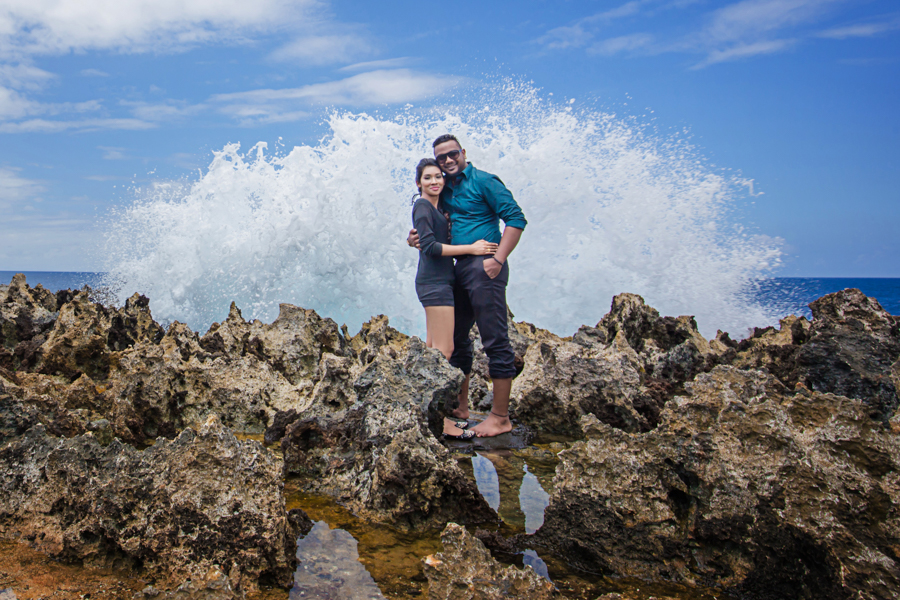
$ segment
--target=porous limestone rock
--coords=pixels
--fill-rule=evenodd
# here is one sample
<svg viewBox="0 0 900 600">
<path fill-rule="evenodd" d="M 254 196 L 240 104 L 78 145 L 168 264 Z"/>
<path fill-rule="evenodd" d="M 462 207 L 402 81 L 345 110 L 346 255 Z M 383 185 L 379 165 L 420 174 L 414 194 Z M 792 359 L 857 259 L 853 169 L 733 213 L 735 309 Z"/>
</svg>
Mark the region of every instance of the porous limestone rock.
<svg viewBox="0 0 900 600">
<path fill-rule="evenodd" d="M 721 366 L 687 384 L 688 395 L 674 398 L 664 407 L 657 430 L 635 435 L 607 426 L 589 415 L 581 418 L 588 439 L 561 453 L 550 502 L 536 539 L 582 569 L 620 576 L 718 587 L 732 593 L 758 599 L 804 598 L 873 599 L 900 596 L 900 441 L 896 432 L 869 417 L 869 408 L 862 401 L 798 388 L 792 395 L 774 378 L 762 372 Z"/>
<path fill-rule="evenodd" d="M 15 274 L 8 286 L 0 286 L 0 368 L 11 371 L 32 366 L 35 360 L 34 353 L 44 340 L 44 335 L 54 324 L 57 314 L 57 297 L 39 284 L 34 288 L 28 287 L 24 274 Z"/>
<path fill-rule="evenodd" d="M 709 342 L 701 336 L 692 317 L 662 317 L 635 294 L 620 294 L 613 299 L 610 312 L 594 327 L 581 327 L 570 342 L 550 339 L 545 335 L 529 347 L 525 360 L 525 368 L 513 384 L 510 409 L 517 420 L 539 431 L 576 437 L 581 437 L 580 416 L 591 413 L 602 421 L 625 431 L 646 431 L 656 426 L 661 407 L 682 384 L 733 355 L 734 350 L 720 341 Z"/>
<path fill-rule="evenodd" d="M 813 319 L 808 341 L 801 346 L 797 355 L 797 380 L 810 389 L 859 399 L 869 406 L 873 417 L 886 422 L 892 417 L 900 401 L 900 388 L 897 383 L 900 357 L 900 317 L 890 315 L 875 299 L 867 297 L 857 289 L 847 289 L 818 299 L 810 304 Z"/>
<path fill-rule="evenodd" d="M 185 429 L 172 441 L 161 439 L 143 452 L 116 441 L 103 448 L 90 434 L 67 439 L 48 436 L 40 424 L 0 450 L 0 535 L 26 541 L 52 557 L 97 565 L 142 567 L 172 585 L 207 574 L 215 564 L 222 569 L 235 589 L 253 590 L 259 584 L 290 586 L 296 532 L 288 519 L 284 504 L 281 460 L 254 441 L 239 441 L 215 416 L 210 416 L 197 431 Z"/>
<path fill-rule="evenodd" d="M 111 365 L 115 362 L 113 355 L 118 351 L 131 347 L 138 342 L 158 342 L 162 336 L 162 328 L 151 319 L 148 298 L 136 294 L 129 299 L 122 309 L 111 309 L 91 300 L 87 290 L 74 295 L 72 299 L 60 305 L 58 317 L 37 352 L 39 357 L 35 370 L 50 375 L 61 375 L 73 381 L 84 374 L 100 382 L 108 377 Z"/>
<path fill-rule="evenodd" d="M 441 534 L 443 549 L 439 554 L 427 556 L 423 561 L 425 574 L 429 582 L 429 600 L 489 600 L 518 599 L 541 600 L 555 597 L 555 588 L 553 584 L 536 573 L 529 567 L 501 566 L 492 556 L 479 539 L 469 534 L 464 527 L 450 522 Z"/>
<path fill-rule="evenodd" d="M 570 342 L 539 342 L 530 347 L 525 359 L 526 367 L 513 383 L 510 408 L 513 418 L 539 431 L 575 437 L 581 437 L 580 417 L 585 414 L 594 414 L 606 422 L 628 431 L 648 430 L 651 426 L 650 420 L 637 409 L 651 402 L 641 388 L 641 363 L 635 352 L 625 345 L 589 348 Z"/>
<path fill-rule="evenodd" d="M 461 372 L 449 366 L 438 350 L 426 348 L 419 338 L 408 338 L 403 346 L 396 343 L 367 344 L 362 356 L 367 361 L 353 381 L 334 382 L 335 386 L 351 384 L 356 402 L 346 409 L 329 415 L 300 418 L 286 425 L 281 443 L 286 472 L 300 477 L 305 490 L 330 495 L 354 512 L 370 520 L 390 523 L 401 529 L 424 529 L 438 527 L 452 519 L 475 523 L 496 520 L 496 516 L 444 447 L 434 438 L 441 426 L 441 408 L 454 400 L 463 379 Z"/>
</svg>

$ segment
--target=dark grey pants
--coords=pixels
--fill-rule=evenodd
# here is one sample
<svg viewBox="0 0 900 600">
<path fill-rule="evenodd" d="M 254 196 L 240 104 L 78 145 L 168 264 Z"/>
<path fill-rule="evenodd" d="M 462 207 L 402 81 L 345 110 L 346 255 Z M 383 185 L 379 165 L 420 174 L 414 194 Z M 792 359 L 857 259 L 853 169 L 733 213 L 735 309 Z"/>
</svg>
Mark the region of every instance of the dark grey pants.
<svg viewBox="0 0 900 600">
<path fill-rule="evenodd" d="M 489 372 L 492 379 L 513 378 L 516 374 L 513 351 L 508 338 L 506 291 L 509 274 L 508 262 L 504 264 L 498 276 L 491 280 L 484 271 L 484 260 L 494 260 L 483 256 L 463 256 L 457 260 L 455 267 L 454 303 L 455 309 L 454 350 L 449 363 L 468 375 L 471 371 L 473 362 L 473 349 L 469 334 L 473 323 L 477 323 L 486 355 L 489 359 Z"/>
</svg>

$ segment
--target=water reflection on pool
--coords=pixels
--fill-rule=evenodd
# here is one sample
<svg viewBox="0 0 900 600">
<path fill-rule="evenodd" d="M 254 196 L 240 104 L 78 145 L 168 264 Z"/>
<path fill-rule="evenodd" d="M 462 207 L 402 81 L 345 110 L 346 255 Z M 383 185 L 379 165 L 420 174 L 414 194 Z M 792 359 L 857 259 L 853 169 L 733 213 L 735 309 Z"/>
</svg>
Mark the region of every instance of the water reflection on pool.
<svg viewBox="0 0 900 600">
<path fill-rule="evenodd" d="M 372 576 L 360 562 L 357 547 L 357 540 L 348 532 L 342 529 L 331 529 L 325 521 L 318 521 L 307 535 L 297 542 L 297 557 L 299 562 L 294 578 L 294 585 L 290 593 L 290 600 L 309 599 L 383 600 L 385 598 Z"/>
</svg>

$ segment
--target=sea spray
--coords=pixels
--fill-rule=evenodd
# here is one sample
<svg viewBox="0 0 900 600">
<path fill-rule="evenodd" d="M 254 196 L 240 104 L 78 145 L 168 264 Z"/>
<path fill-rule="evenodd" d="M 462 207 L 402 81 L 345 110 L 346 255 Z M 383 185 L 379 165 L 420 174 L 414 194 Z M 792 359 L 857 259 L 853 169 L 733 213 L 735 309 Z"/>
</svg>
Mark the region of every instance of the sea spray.
<svg viewBox="0 0 900 600">
<path fill-rule="evenodd" d="M 288 152 L 269 154 L 263 142 L 242 153 L 239 144 L 229 144 L 215 154 L 207 171 L 191 182 L 160 182 L 137 193 L 134 202 L 113 217 L 107 239 L 109 281 L 122 300 L 135 291 L 148 295 L 156 319 L 183 321 L 200 330 L 225 317 L 233 299 L 248 318 L 272 321 L 282 301 L 313 309 L 355 330 L 374 314 L 388 314 L 393 325 L 409 333 L 424 335 L 424 312 L 416 299 L 413 282 L 418 254 L 404 242 L 409 229 L 414 164 L 431 151 L 431 140 L 445 132 L 457 134 L 475 166 L 498 175 L 512 191 L 530 222 L 511 260 L 508 302 L 517 317 L 562 334 L 572 334 L 580 324 L 593 324 L 607 312 L 612 295 L 627 291 L 640 294 L 664 315 L 694 314 L 704 334 L 713 335 L 717 327 L 742 336 L 748 327 L 772 321 L 773 315 L 752 300 L 751 284 L 779 264 L 778 241 L 748 234 L 732 220 L 733 206 L 745 198 L 744 182 L 706 164 L 685 139 L 657 134 L 636 119 L 547 99 L 529 84 L 506 82 L 490 92 L 455 98 L 454 107 L 407 108 L 388 118 L 334 111 L 326 120 L 330 131 L 316 146 L 299 145 Z"/>
</svg>

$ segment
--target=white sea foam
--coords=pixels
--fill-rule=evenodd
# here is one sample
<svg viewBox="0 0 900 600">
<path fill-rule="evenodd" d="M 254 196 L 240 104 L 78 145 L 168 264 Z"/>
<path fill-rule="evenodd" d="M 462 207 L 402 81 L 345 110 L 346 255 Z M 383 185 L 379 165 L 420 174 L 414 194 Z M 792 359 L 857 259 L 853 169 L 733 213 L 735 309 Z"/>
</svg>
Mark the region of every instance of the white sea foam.
<svg viewBox="0 0 900 600">
<path fill-rule="evenodd" d="M 694 314 L 706 336 L 720 328 L 741 336 L 748 327 L 772 321 L 765 308 L 753 303 L 747 286 L 776 267 L 780 253 L 777 240 L 748 234 L 732 221 L 732 208 L 745 197 L 744 183 L 709 165 L 681 138 L 656 134 L 646 123 L 593 109 L 574 110 L 568 103 L 553 103 L 528 84 L 506 82 L 489 93 L 445 108 L 407 109 L 390 118 L 335 111 L 328 120 L 331 133 L 315 146 L 300 145 L 285 153 L 268 154 L 262 142 L 243 154 L 236 143 L 217 151 L 207 171 L 196 180 L 178 184 L 163 182 L 139 192 L 133 204 L 114 216 L 108 235 L 109 276 L 122 300 L 136 290 L 149 296 L 154 316 L 162 321 L 181 320 L 200 330 L 225 317 L 233 299 L 247 317 L 273 320 L 282 301 L 313 309 L 355 330 L 370 316 L 384 312 L 401 331 L 424 335 L 424 313 L 413 292 L 417 253 L 406 246 L 415 162 L 430 154 L 431 140 L 446 131 L 458 135 L 476 167 L 499 175 L 522 206 L 529 224 L 512 258 L 508 301 L 517 317 L 568 336 L 581 324 L 595 324 L 608 310 L 612 295 L 626 291 L 640 294 L 664 315 Z"/>
</svg>

